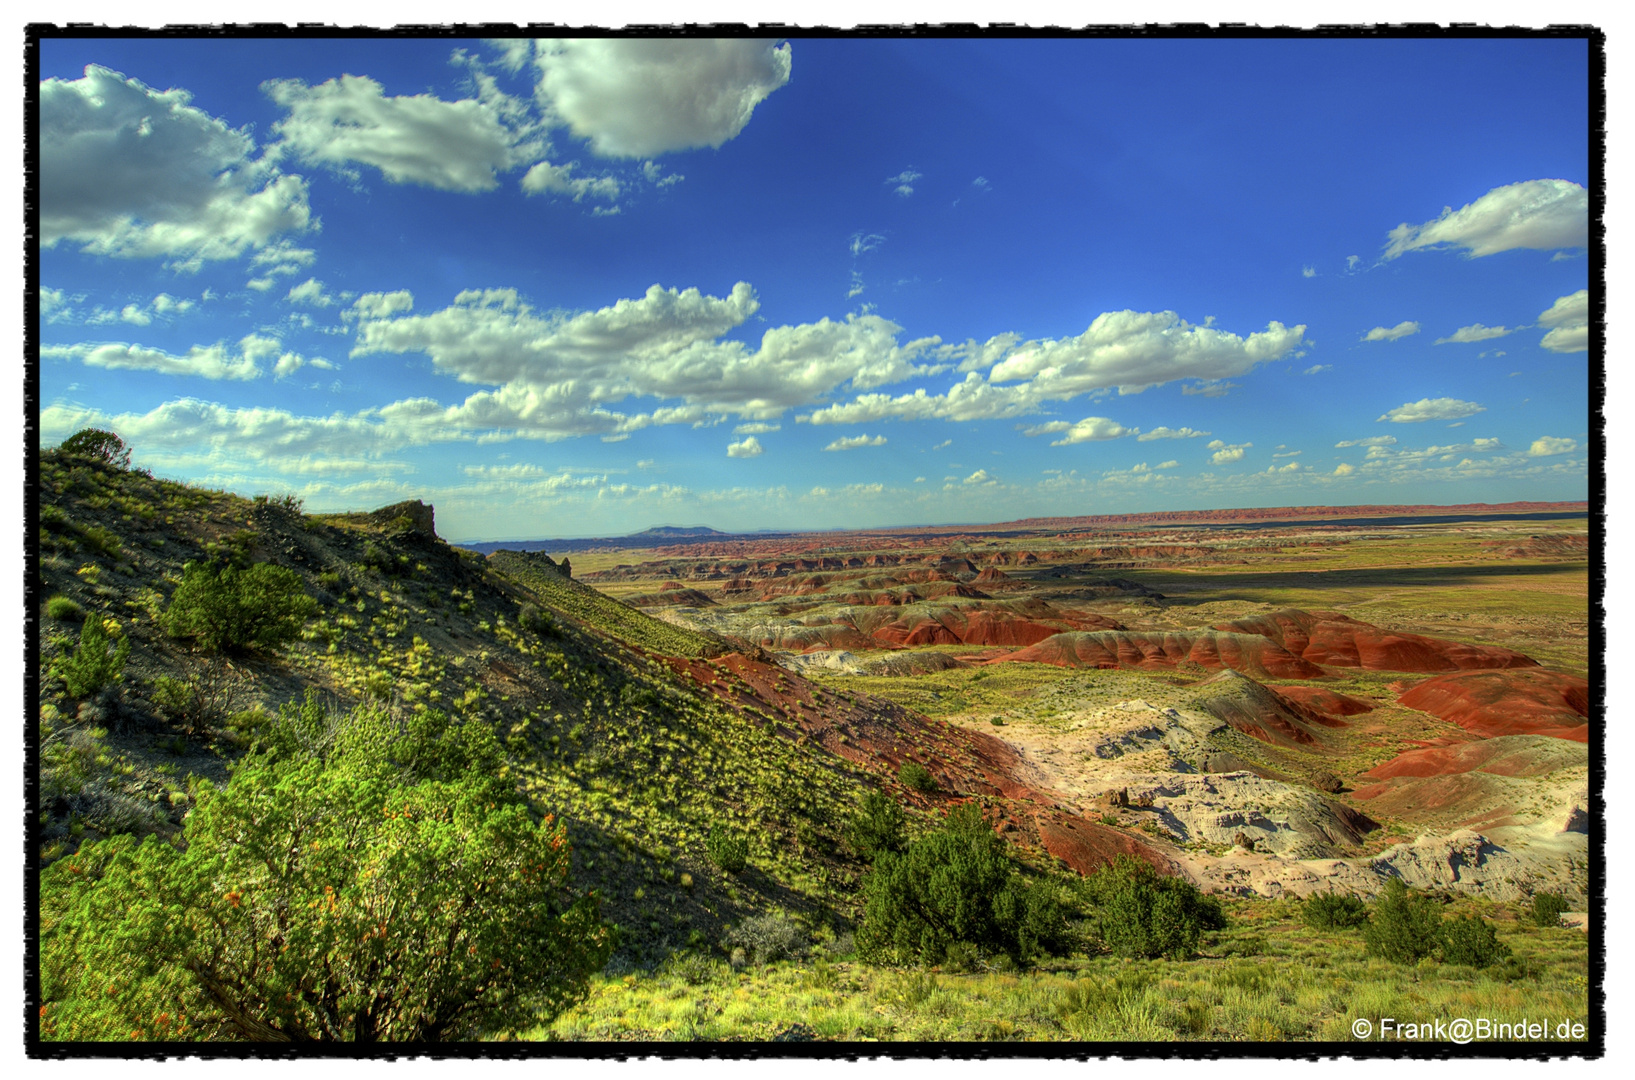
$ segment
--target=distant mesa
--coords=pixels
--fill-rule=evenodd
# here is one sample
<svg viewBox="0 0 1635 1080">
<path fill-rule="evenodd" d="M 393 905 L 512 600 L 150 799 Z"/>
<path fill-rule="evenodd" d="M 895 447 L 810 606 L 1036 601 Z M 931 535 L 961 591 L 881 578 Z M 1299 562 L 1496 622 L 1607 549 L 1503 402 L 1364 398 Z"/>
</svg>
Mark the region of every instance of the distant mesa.
<svg viewBox="0 0 1635 1080">
<path fill-rule="evenodd" d="M 1536 662 L 1522 654 L 1500 647 L 1475 645 L 1383 629 L 1336 612 L 1286 609 L 1216 625 L 1215 630 L 1261 635 L 1281 646 L 1286 652 L 1317 665 L 1422 673 L 1479 669 L 1537 667 Z"/>
<path fill-rule="evenodd" d="M 1399 704 L 1435 715 L 1484 738 L 1524 734 L 1546 735 L 1576 742 L 1588 742 L 1589 684 L 1585 678 L 1535 668 L 1521 670 L 1475 671 L 1432 678 L 1409 689 L 1398 698 Z"/>
<path fill-rule="evenodd" d="M 704 526 L 690 526 L 686 527 L 670 526 L 655 526 L 630 535 L 632 539 L 650 538 L 661 539 L 677 539 L 723 537 L 733 535 Z"/>
</svg>

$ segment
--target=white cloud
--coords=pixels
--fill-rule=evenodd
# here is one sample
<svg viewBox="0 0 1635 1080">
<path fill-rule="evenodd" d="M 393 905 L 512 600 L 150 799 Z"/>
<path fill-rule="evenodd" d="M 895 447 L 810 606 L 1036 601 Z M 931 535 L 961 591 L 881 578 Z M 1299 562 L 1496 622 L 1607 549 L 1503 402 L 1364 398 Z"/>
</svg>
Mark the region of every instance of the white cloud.
<svg viewBox="0 0 1635 1080">
<path fill-rule="evenodd" d="M 1513 330 L 1502 327 L 1489 327 L 1478 323 L 1459 328 L 1450 336 L 1438 339 L 1432 344 L 1457 343 L 1471 343 L 1494 339 L 1511 334 Z"/>
<path fill-rule="evenodd" d="M 1109 440 L 1136 434 L 1138 429 L 1127 428 L 1113 420 L 1107 418 L 1091 416 L 1072 424 L 1060 421 L 1023 429 L 1023 434 L 1029 436 L 1050 433 L 1062 433 L 1062 439 L 1053 441 L 1050 445 L 1055 446 L 1073 445 L 1085 442 Z"/>
<path fill-rule="evenodd" d="M 910 197 L 914 191 L 913 183 L 921 178 L 923 174 L 910 168 L 894 176 L 888 178 L 883 182 L 894 186 L 894 192 L 901 197 Z"/>
<path fill-rule="evenodd" d="M 1253 442 L 1227 445 L 1219 440 L 1214 440 L 1208 446 L 1216 451 L 1211 455 L 1211 461 L 1215 464 L 1224 464 L 1239 461 L 1244 457 L 1247 448 L 1252 448 Z"/>
<path fill-rule="evenodd" d="M 251 136 L 190 105 L 191 95 L 181 88 L 159 92 L 106 68 L 90 64 L 79 80 L 46 79 L 40 86 L 40 240 L 46 249 L 65 239 L 82 243 L 84 252 L 125 258 L 173 256 L 175 269 L 196 271 L 204 261 L 239 258 L 246 249 L 263 247 L 279 234 L 315 228 L 304 179 L 282 173 L 267 156 L 253 157 L 256 148 Z"/>
<path fill-rule="evenodd" d="M 1435 420 L 1457 420 L 1485 411 L 1485 407 L 1476 403 L 1450 398 L 1427 399 L 1412 403 L 1408 403 L 1390 410 L 1379 417 L 1376 422 L 1389 421 L 1399 423 L 1421 422 Z"/>
<path fill-rule="evenodd" d="M 137 304 L 129 304 L 120 310 L 119 317 L 123 321 L 142 326 L 150 325 L 152 321 L 152 316 L 144 311 Z"/>
<path fill-rule="evenodd" d="M 755 437 L 751 436 L 740 441 L 730 443 L 727 450 L 727 456 L 734 458 L 750 458 L 759 456 L 764 452 L 762 446 Z"/>
<path fill-rule="evenodd" d="M 1179 467 L 1180 463 L 1178 460 L 1170 459 L 1155 466 L 1156 469 L 1161 470 L 1170 469 Z"/>
<path fill-rule="evenodd" d="M 42 358 L 80 361 L 89 366 L 115 370 L 142 370 L 174 375 L 195 376 L 213 380 L 229 379 L 244 380 L 253 379 L 264 373 L 260 363 L 277 354 L 279 344 L 278 340 L 251 334 L 242 339 L 238 353 L 232 355 L 222 343 L 206 346 L 193 346 L 185 356 L 176 356 L 157 349 L 126 343 L 83 344 L 42 346 L 40 353 Z"/>
<path fill-rule="evenodd" d="M 381 84 L 366 76 L 344 75 L 310 88 L 299 79 L 273 79 L 262 84 L 263 91 L 289 113 L 271 129 L 282 139 L 278 148 L 308 163 L 326 166 L 356 180 L 356 163 L 377 168 L 389 183 L 420 185 L 447 191 L 479 192 L 497 187 L 497 173 L 512 169 L 540 153 L 544 145 L 530 136 L 524 106 L 496 90 L 479 76 L 481 97 L 449 102 L 428 94 L 386 97 Z"/>
<path fill-rule="evenodd" d="M 42 440 L 59 439 L 87 425 L 112 429 L 133 445 L 139 456 L 152 460 L 247 462 L 296 473 L 339 473 L 376 468 L 381 454 L 409 446 L 467 438 L 467 434 L 446 421 L 448 411 L 431 400 L 411 399 L 353 414 L 303 418 L 272 407 L 235 409 L 190 398 L 165 403 L 144 414 L 110 414 L 56 404 L 41 411 Z"/>
<path fill-rule="evenodd" d="M 1395 445 L 1398 441 L 1395 436 L 1385 435 L 1372 437 L 1342 441 L 1335 444 L 1337 448 L 1388 446 Z"/>
<path fill-rule="evenodd" d="M 1332 370 L 1332 365 L 1318 364 L 1307 368 L 1302 371 L 1302 375 L 1314 375 L 1328 370 Z"/>
<path fill-rule="evenodd" d="M 1391 328 L 1377 326 L 1366 333 L 1361 340 L 1365 342 L 1380 341 L 1391 341 L 1415 334 L 1420 331 L 1420 324 L 1416 321 L 1404 321 Z"/>
<path fill-rule="evenodd" d="M 898 344 L 898 326 L 871 314 L 767 329 L 756 346 L 717 339 L 752 316 L 759 305 L 750 286 L 740 282 L 726 299 L 653 286 L 642 298 L 571 316 L 541 317 L 510 289 L 459 293 L 452 306 L 428 315 L 360 321 L 356 354 L 417 351 L 427 353 L 439 369 L 466 382 L 497 384 L 498 390 L 474 395 L 461 408 L 471 421 L 548 438 L 590 433 L 621 435 L 654 424 L 703 422 L 711 413 L 770 421 L 788 408 L 810 403 L 844 385 L 863 388 L 903 379 L 921 371 L 911 361 L 936 339 Z M 633 397 L 681 401 L 635 417 L 609 412 L 605 406 Z"/>
<path fill-rule="evenodd" d="M 270 290 L 276 283 L 276 278 L 296 275 L 316 260 L 316 252 L 311 249 L 297 247 L 287 240 L 279 240 L 256 252 L 250 259 L 250 264 L 253 269 L 260 272 L 260 276 L 247 282 L 248 287 L 264 292 Z"/>
<path fill-rule="evenodd" d="M 1301 467 L 1299 463 L 1291 461 L 1282 466 L 1269 465 L 1266 471 L 1269 474 L 1284 474 L 1298 472 Z"/>
<path fill-rule="evenodd" d="M 1349 255 L 1347 258 L 1347 271 L 1354 271 L 1362 260 L 1360 256 L 1356 255 Z"/>
<path fill-rule="evenodd" d="M 1277 459 L 1302 455 L 1303 450 L 1293 450 L 1295 451 L 1275 452 L 1271 455 L 1273 459 Z"/>
<path fill-rule="evenodd" d="M 985 469 L 979 469 L 963 479 L 964 485 L 986 485 L 991 486 L 997 484 L 997 480 L 989 475 Z"/>
<path fill-rule="evenodd" d="M 1137 435 L 1137 441 L 1145 442 L 1163 439 L 1193 438 L 1207 436 L 1212 433 L 1205 431 L 1197 430 L 1184 426 L 1177 429 L 1161 426 Z"/>
<path fill-rule="evenodd" d="M 771 433 L 781 430 L 781 425 L 776 423 L 760 422 L 756 421 L 737 425 L 732 433 L 741 435 Z"/>
<path fill-rule="evenodd" d="M 849 242 L 849 248 L 851 255 L 855 258 L 862 254 L 875 249 L 885 242 L 885 237 L 877 234 L 857 232 L 853 234 Z"/>
<path fill-rule="evenodd" d="M 1528 452 L 1529 457 L 1544 457 L 1570 453 L 1577 449 L 1576 439 L 1545 436 L 1534 441 Z"/>
<path fill-rule="evenodd" d="M 575 135 L 588 139 L 593 152 L 606 157 L 645 157 L 697 147 L 719 147 L 740 133 L 761 101 L 789 81 L 792 65 L 791 45 L 756 39 L 589 38 L 536 41 L 536 63 L 541 73 L 535 95 L 551 117 L 567 125 Z"/>
<path fill-rule="evenodd" d="M 1587 351 L 1589 342 L 1588 328 L 1589 312 L 1587 288 L 1574 293 L 1558 298 L 1551 307 L 1539 316 L 1539 324 L 1551 329 L 1540 342 L 1543 347 L 1551 352 L 1566 353 Z"/>
<path fill-rule="evenodd" d="M 1348 476 L 1355 472 L 1355 466 L 1351 464 L 1342 462 L 1335 467 L 1333 474 L 1335 476 Z"/>
<path fill-rule="evenodd" d="M 1579 185 L 1566 180 L 1544 179 L 1523 182 L 1496 188 L 1456 211 L 1446 207 L 1440 217 L 1415 227 L 1405 223 L 1392 230 L 1382 258 L 1390 260 L 1410 250 L 1448 246 L 1466 248 L 1473 258 L 1519 248 L 1542 250 L 1583 247 L 1588 245 L 1588 191 Z"/>
<path fill-rule="evenodd" d="M 1280 358 L 1300 345 L 1306 326 L 1287 327 L 1279 322 L 1269 322 L 1267 330 L 1244 337 L 1216 329 L 1188 324 L 1173 312 L 1142 313 L 1128 310 L 1099 314 L 1084 333 L 1075 338 L 1025 343 L 991 370 L 990 380 L 996 383 L 1030 378 L 1048 398 L 1115 386 L 1126 394 L 1177 379 L 1212 381 L 1245 374 L 1259 364 Z"/>
<path fill-rule="evenodd" d="M 835 439 L 822 449 L 826 451 L 840 451 L 863 447 L 871 447 L 885 445 L 887 441 L 886 437 L 882 435 L 871 436 L 859 435 Z"/>
<path fill-rule="evenodd" d="M 288 291 L 286 298 L 293 303 L 308 304 L 319 307 L 328 307 L 337 302 L 335 297 L 325 291 L 323 283 L 314 278 L 310 278 L 301 284 L 293 287 Z"/>
<path fill-rule="evenodd" d="M 621 184 L 612 176 L 592 177 L 575 177 L 571 175 L 577 163 L 556 166 L 546 162 L 540 162 L 528 170 L 521 180 L 521 188 L 528 195 L 546 193 L 570 196 L 576 202 L 581 202 L 586 196 L 605 201 L 616 201 L 621 193 Z"/>
<path fill-rule="evenodd" d="M 390 293 L 372 292 L 360 295 L 352 306 L 341 314 L 342 319 L 360 319 L 375 320 L 384 319 L 413 310 L 413 295 L 407 290 L 399 290 Z"/>
<path fill-rule="evenodd" d="M 1315 267 L 1307 265 L 1302 267 L 1302 276 L 1309 279 L 1315 277 L 1318 273 Z"/>
</svg>

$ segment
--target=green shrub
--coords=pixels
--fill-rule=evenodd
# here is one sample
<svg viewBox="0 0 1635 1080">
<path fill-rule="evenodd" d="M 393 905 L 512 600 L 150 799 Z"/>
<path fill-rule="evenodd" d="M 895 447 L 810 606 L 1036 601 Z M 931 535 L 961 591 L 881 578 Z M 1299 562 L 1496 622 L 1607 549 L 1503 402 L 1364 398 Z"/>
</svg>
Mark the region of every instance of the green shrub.
<svg viewBox="0 0 1635 1080">
<path fill-rule="evenodd" d="M 537 605 L 531 602 L 525 602 L 520 609 L 518 619 L 519 626 L 526 631 L 547 637 L 559 637 L 561 631 L 555 620 Z"/>
<path fill-rule="evenodd" d="M 1368 953 L 1396 963 L 1410 964 L 1432 955 L 1440 944 L 1441 922 L 1440 904 L 1435 898 L 1412 890 L 1399 878 L 1390 878 L 1375 902 L 1363 932 Z"/>
<path fill-rule="evenodd" d="M 1160 957 L 1185 958 L 1195 953 L 1203 933 L 1225 928 L 1225 914 L 1218 899 L 1201 894 L 1197 887 L 1180 878 L 1161 875 L 1149 864 L 1123 854 L 1111 864 L 1086 877 L 1083 887 L 1094 908 L 1094 924 L 1098 938 L 1116 954 L 1127 957 Z"/>
<path fill-rule="evenodd" d="M 183 676 L 160 675 L 155 678 L 150 691 L 150 698 L 166 718 L 194 733 L 206 733 L 215 729 L 219 723 L 234 713 L 239 694 L 245 682 L 222 656 L 214 656 L 190 662 Z"/>
<path fill-rule="evenodd" d="M 910 760 L 902 763 L 898 771 L 898 778 L 900 782 L 910 789 L 924 793 L 936 792 L 938 786 L 936 780 L 927 768 L 919 763 Z"/>
<path fill-rule="evenodd" d="M 853 818 L 847 830 L 846 837 L 853 849 L 863 858 L 873 861 L 881 854 L 901 852 L 906 847 L 905 816 L 901 806 L 885 792 L 871 791 L 864 798 L 861 809 Z"/>
<path fill-rule="evenodd" d="M 247 569 L 189 562 L 161 620 L 166 630 L 173 637 L 194 639 L 208 653 L 274 649 L 297 638 L 306 619 L 316 611 L 316 601 L 306 594 L 300 577 L 293 571 L 267 563 L 255 564 Z"/>
<path fill-rule="evenodd" d="M 1499 941 L 1492 926 L 1480 917 L 1466 916 L 1453 919 L 1440 926 L 1440 936 L 1443 960 L 1447 963 L 1483 968 L 1508 961 L 1512 957 L 1510 948 Z"/>
<path fill-rule="evenodd" d="M 1333 931 L 1350 929 L 1363 925 L 1368 919 L 1367 905 L 1361 898 L 1347 894 L 1325 892 L 1307 896 L 1301 907 L 1302 922 L 1316 929 Z"/>
<path fill-rule="evenodd" d="M 1041 954 L 1061 950 L 1068 940 L 1065 914 L 1055 887 L 1049 881 L 1027 882 L 976 806 L 966 803 L 950 812 L 941 828 L 909 845 L 903 853 L 881 852 L 863 880 L 864 917 L 856 938 L 859 956 L 872 962 L 934 965 L 944 960 L 950 947 L 963 941 L 985 955 L 1003 954 L 1023 963 Z"/>
<path fill-rule="evenodd" d="M 476 1037 L 539 1023 L 583 996 L 592 973 L 604 966 L 612 946 L 594 899 L 566 891 L 570 852 L 562 824 L 539 820 L 511 781 L 451 759 L 434 760 L 429 772 L 404 767 L 426 743 L 376 710 L 363 710 L 340 722 L 325 756 L 261 749 L 242 758 L 223 789 L 200 783 L 184 828 L 186 847 L 125 837 L 93 843 L 42 871 L 40 883 L 40 1032 L 46 1040 L 435 1041 Z"/>
<path fill-rule="evenodd" d="M 111 637 L 102 619 L 94 615 L 84 620 L 78 645 L 74 652 L 60 658 L 56 664 L 56 671 L 63 678 L 69 698 L 80 699 L 89 698 L 120 679 L 130 651 L 130 640 L 121 633 L 116 639 Z"/>
<path fill-rule="evenodd" d="M 746 840 L 730 832 L 723 823 L 717 822 L 712 827 L 706 839 L 706 851 L 712 862 L 723 871 L 736 875 L 746 868 L 748 856 L 748 845 Z"/>
<path fill-rule="evenodd" d="M 100 429 L 89 428 L 80 430 L 62 442 L 59 449 L 64 454 L 86 458 L 122 469 L 128 468 L 130 461 L 130 450 L 116 433 Z"/>
<path fill-rule="evenodd" d="M 1570 910 L 1570 902 L 1558 895 L 1549 893 L 1534 894 L 1528 914 L 1532 922 L 1541 927 L 1556 927 L 1560 925 L 1560 916 Z"/>
<path fill-rule="evenodd" d="M 47 600 L 46 607 L 46 613 L 49 618 L 60 621 L 76 621 L 82 618 L 84 613 L 80 605 L 70 598 L 62 595 L 54 595 Z"/>
</svg>

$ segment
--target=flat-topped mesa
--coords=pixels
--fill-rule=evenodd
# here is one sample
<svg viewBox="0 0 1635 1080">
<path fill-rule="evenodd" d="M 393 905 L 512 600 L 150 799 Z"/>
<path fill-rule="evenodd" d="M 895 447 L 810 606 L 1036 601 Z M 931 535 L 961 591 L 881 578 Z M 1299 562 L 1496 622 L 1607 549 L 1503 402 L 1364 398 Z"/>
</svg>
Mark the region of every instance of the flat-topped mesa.
<svg viewBox="0 0 1635 1080">
<path fill-rule="evenodd" d="M 392 504 L 365 515 L 369 523 L 389 526 L 397 523 L 399 519 L 406 519 L 413 530 L 433 538 L 437 537 L 434 522 L 434 507 L 417 499 Z"/>
</svg>

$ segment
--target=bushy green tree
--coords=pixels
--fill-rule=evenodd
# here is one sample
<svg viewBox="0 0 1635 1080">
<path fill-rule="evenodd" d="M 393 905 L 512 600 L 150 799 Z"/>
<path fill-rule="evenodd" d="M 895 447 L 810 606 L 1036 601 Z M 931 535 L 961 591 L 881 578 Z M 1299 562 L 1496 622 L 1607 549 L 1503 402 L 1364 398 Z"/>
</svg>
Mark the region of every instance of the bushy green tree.
<svg viewBox="0 0 1635 1080">
<path fill-rule="evenodd" d="M 1094 923 L 1097 936 L 1116 954 L 1128 957 L 1161 957 L 1184 958 L 1194 954 L 1204 932 L 1225 928 L 1225 915 L 1218 899 L 1203 894 L 1197 887 L 1181 878 L 1159 874 L 1151 865 L 1123 854 L 1112 863 L 1085 878 L 1084 890 L 1094 909 Z"/>
<path fill-rule="evenodd" d="M 1368 953 L 1396 963 L 1414 963 L 1435 953 L 1441 942 L 1441 923 L 1440 903 L 1433 897 L 1413 890 L 1399 878 L 1390 878 L 1374 903 L 1363 932 Z"/>
<path fill-rule="evenodd" d="M 532 1024 L 575 1001 L 610 953 L 610 937 L 592 897 L 574 897 L 563 888 L 570 862 L 565 830 L 549 817 L 539 821 L 513 786 L 490 771 L 492 733 L 435 718 L 404 726 L 379 709 L 329 717 L 311 699 L 275 720 L 268 741 L 243 759 L 224 789 L 200 783 L 185 829 L 185 851 L 159 840 L 119 837 L 88 845 L 43 871 L 40 888 L 41 1032 L 46 1039 L 238 1039 L 284 1041 L 433 1041 L 473 1037 Z"/>
<path fill-rule="evenodd" d="M 1511 959 L 1511 948 L 1499 941 L 1493 927 L 1483 919 L 1472 915 L 1451 919 L 1439 928 L 1443 960 L 1448 963 L 1485 968 Z"/>
<path fill-rule="evenodd" d="M 94 614 L 84 619 L 78 644 L 74 651 L 58 659 L 54 669 L 63 678 L 69 698 L 82 699 L 91 697 L 120 678 L 131 648 L 129 638 L 121 634 L 115 639 L 109 632 L 102 618 Z"/>
<path fill-rule="evenodd" d="M 65 454 L 87 458 L 122 469 L 128 468 L 130 461 L 130 450 L 117 434 L 103 429 L 88 428 L 78 431 L 60 444 L 60 451 Z"/>
<path fill-rule="evenodd" d="M 1323 930 L 1348 930 L 1364 924 L 1368 918 L 1367 904 L 1360 898 L 1352 895 L 1332 892 L 1315 893 L 1305 899 L 1301 907 L 1301 916 L 1306 925 Z"/>
<path fill-rule="evenodd" d="M 882 850 L 862 882 L 865 904 L 863 922 L 856 936 L 859 956 L 872 962 L 935 964 L 944 960 L 950 946 L 963 942 L 987 954 L 1003 954 L 1023 963 L 1042 953 L 1060 951 L 1068 940 L 1065 913 L 1056 888 L 1050 881 L 1027 882 L 976 806 L 966 803 L 950 812 L 941 828 L 913 842 L 900 854 Z"/>
<path fill-rule="evenodd" d="M 881 854 L 902 852 L 907 842 L 905 832 L 906 820 L 902 808 L 898 802 L 882 791 L 871 791 L 866 795 L 858 812 L 851 820 L 846 835 L 853 849 L 862 857 L 872 861 Z"/>
<path fill-rule="evenodd" d="M 1529 917 L 1539 927 L 1556 927 L 1560 925 L 1560 916 L 1570 909 L 1570 902 L 1558 895 L 1549 893 L 1538 893 L 1533 896 L 1528 912 Z"/>
<path fill-rule="evenodd" d="M 269 563 L 259 563 L 243 569 L 228 565 L 189 562 L 161 620 L 166 630 L 172 637 L 191 638 L 206 652 L 227 652 L 274 649 L 297 638 L 306 619 L 316 611 L 316 601 L 306 594 L 298 573 Z"/>
</svg>

